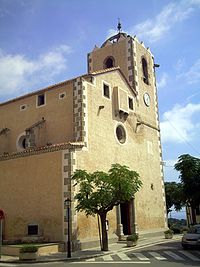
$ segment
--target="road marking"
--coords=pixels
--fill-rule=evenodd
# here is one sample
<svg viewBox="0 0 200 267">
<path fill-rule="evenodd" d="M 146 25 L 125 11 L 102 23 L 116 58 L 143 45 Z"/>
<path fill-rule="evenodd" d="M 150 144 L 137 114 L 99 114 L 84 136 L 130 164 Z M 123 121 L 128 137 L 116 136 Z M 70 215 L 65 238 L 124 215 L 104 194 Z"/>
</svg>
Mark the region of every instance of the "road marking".
<svg viewBox="0 0 200 267">
<path fill-rule="evenodd" d="M 126 261 L 126 260 L 130 261 L 132 259 L 128 257 L 125 253 L 119 252 L 120 253 L 116 254 L 121 260 Z"/>
<path fill-rule="evenodd" d="M 194 261 L 200 261 L 200 258 L 198 258 L 189 252 L 187 251 L 179 250 L 178 252 L 184 255 L 190 259 Z"/>
<path fill-rule="evenodd" d="M 16 267 L 18 265 L 15 265 L 7 263 L 0 263 L 0 266 L 7 267 L 7 266 L 10 267 Z"/>
<path fill-rule="evenodd" d="M 86 259 L 87 262 L 94 262 L 95 260 L 95 258 L 90 258 L 92 259 Z"/>
<path fill-rule="evenodd" d="M 149 258 L 148 258 L 141 253 L 132 253 L 132 255 L 133 255 L 139 259 L 139 260 L 148 261 L 149 261 Z"/>
<path fill-rule="evenodd" d="M 70 262 L 70 264 L 150 264 L 150 261 L 146 262 L 148 261 L 142 261 L 144 262 L 140 261 L 134 261 L 136 262 L 132 261 L 117 261 L 103 262 L 104 261 L 100 262 L 86 262 L 80 261 L 82 262 Z"/>
<path fill-rule="evenodd" d="M 103 260 L 106 261 L 113 261 L 113 258 L 109 255 L 105 255 L 104 257 L 103 255 Z"/>
<path fill-rule="evenodd" d="M 167 259 L 159 254 L 160 253 L 154 252 L 147 252 L 156 259 L 159 260 L 167 260 Z"/>
<path fill-rule="evenodd" d="M 184 259 L 178 255 L 170 251 L 163 251 L 163 253 L 164 253 L 176 260 L 178 260 L 183 261 Z"/>
</svg>

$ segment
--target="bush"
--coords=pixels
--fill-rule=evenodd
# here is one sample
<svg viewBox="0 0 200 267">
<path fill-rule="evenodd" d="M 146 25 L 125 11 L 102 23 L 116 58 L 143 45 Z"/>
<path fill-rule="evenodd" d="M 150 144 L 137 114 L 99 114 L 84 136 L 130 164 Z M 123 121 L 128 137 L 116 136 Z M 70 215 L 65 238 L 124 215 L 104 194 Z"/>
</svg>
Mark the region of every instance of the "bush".
<svg viewBox="0 0 200 267">
<path fill-rule="evenodd" d="M 183 231 L 188 231 L 190 229 L 186 226 L 183 226 L 181 229 L 181 233 L 185 232 Z"/>
<path fill-rule="evenodd" d="M 175 232 L 171 229 L 169 229 L 165 231 L 164 234 L 173 234 Z"/>
<path fill-rule="evenodd" d="M 181 230 L 179 227 L 171 227 L 171 230 L 173 230 L 174 234 L 180 234 Z"/>
<path fill-rule="evenodd" d="M 37 252 L 38 251 L 38 247 L 36 246 L 32 246 L 34 245 L 30 246 L 24 246 L 21 248 L 20 249 L 20 253 L 26 253 Z"/>
<path fill-rule="evenodd" d="M 139 237 L 138 234 L 134 233 L 135 234 L 130 235 L 127 237 L 127 241 L 131 241 L 136 242 L 137 241 Z"/>
</svg>

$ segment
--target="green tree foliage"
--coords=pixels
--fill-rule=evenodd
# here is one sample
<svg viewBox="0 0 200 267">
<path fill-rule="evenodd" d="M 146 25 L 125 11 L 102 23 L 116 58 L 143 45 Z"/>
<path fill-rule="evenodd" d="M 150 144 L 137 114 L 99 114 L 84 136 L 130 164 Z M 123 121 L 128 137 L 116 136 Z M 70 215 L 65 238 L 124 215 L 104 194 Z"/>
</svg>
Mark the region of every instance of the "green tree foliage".
<svg viewBox="0 0 200 267">
<path fill-rule="evenodd" d="M 127 166 L 123 166 L 119 164 L 113 164 L 108 172 L 108 173 L 101 171 L 97 171 L 93 173 L 88 173 L 84 170 L 77 170 L 72 177 L 76 182 L 78 186 L 78 192 L 75 197 L 78 201 L 76 208 L 77 211 L 84 211 L 88 215 L 93 215 L 98 214 L 101 220 L 102 238 L 102 250 L 107 251 L 108 249 L 108 240 L 106 228 L 106 216 L 109 211 L 113 209 L 113 207 L 130 200 L 134 197 L 134 195 L 141 187 L 142 183 L 137 172 L 130 170 Z"/>
<path fill-rule="evenodd" d="M 178 161 L 175 165 L 175 169 L 180 172 L 179 178 L 180 178 L 183 188 L 183 194 L 186 204 L 190 206 L 192 210 L 192 220 L 194 225 L 196 222 L 195 208 L 200 204 L 200 159 L 189 155 L 190 154 L 185 154 L 180 156 L 179 155 Z"/>
<path fill-rule="evenodd" d="M 181 209 L 184 205 L 183 192 L 183 188 L 181 183 L 171 182 L 165 182 L 165 193 L 166 197 L 167 215 L 171 210 L 171 209 L 173 205 L 176 211 L 182 210 Z"/>
</svg>

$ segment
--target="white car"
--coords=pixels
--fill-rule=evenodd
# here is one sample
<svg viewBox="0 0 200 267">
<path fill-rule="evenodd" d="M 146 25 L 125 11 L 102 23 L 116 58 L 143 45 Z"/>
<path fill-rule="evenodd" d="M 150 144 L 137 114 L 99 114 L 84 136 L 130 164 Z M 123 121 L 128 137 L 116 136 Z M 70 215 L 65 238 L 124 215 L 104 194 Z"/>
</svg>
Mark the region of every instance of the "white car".
<svg viewBox="0 0 200 267">
<path fill-rule="evenodd" d="M 198 224 L 193 226 L 188 230 L 188 232 L 187 233 L 183 235 L 182 240 L 182 245 L 183 249 L 186 249 L 192 247 L 199 247 L 200 249 L 200 224 Z"/>
</svg>

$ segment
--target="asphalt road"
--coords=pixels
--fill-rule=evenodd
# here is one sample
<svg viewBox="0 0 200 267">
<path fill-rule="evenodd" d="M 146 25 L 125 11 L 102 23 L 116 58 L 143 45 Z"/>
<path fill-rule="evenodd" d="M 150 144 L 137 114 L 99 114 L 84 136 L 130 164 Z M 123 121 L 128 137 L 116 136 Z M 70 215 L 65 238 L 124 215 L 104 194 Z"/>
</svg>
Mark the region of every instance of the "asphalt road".
<svg viewBox="0 0 200 267">
<path fill-rule="evenodd" d="M 21 266 L 26 267 L 32 266 L 39 267 L 46 267 L 44 266 L 53 267 L 80 267 L 80 265 L 84 266 L 95 267 L 104 267 L 113 266 L 122 267 L 126 266 L 141 267 L 187 267 L 200 267 L 200 250 L 188 250 L 186 251 L 181 248 L 180 242 L 172 241 L 172 242 L 164 244 L 149 246 L 145 248 L 141 248 L 127 251 L 127 252 L 114 253 L 112 254 L 80 261 L 78 262 L 58 262 L 44 263 L 24 264 Z M 7 267 L 16 267 L 20 265 L 14 264 L 1 264 L 0 262 L 0 266 Z"/>
</svg>

